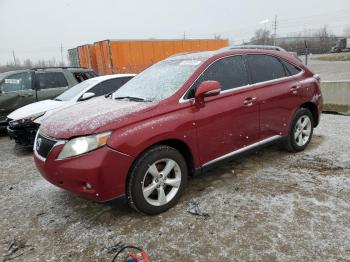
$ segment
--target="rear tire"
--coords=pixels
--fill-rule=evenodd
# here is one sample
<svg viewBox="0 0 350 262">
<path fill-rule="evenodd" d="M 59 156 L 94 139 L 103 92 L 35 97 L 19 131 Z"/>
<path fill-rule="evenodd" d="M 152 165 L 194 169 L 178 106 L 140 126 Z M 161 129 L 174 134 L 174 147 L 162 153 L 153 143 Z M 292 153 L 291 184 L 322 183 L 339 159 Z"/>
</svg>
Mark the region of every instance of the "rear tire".
<svg viewBox="0 0 350 262">
<path fill-rule="evenodd" d="M 299 108 L 296 112 L 291 123 L 288 137 L 284 144 L 286 149 L 291 152 L 299 152 L 304 150 L 307 146 L 311 140 L 313 134 L 314 120 L 312 114 L 308 109 L 304 108 Z"/>
<path fill-rule="evenodd" d="M 171 147 L 163 145 L 159 145 L 149 149 L 140 156 L 134 164 L 129 174 L 126 191 L 127 195 L 128 203 L 132 208 L 141 213 L 152 215 L 161 213 L 167 210 L 176 204 L 180 197 L 187 183 L 188 169 L 186 162 L 184 158 L 179 151 Z"/>
</svg>

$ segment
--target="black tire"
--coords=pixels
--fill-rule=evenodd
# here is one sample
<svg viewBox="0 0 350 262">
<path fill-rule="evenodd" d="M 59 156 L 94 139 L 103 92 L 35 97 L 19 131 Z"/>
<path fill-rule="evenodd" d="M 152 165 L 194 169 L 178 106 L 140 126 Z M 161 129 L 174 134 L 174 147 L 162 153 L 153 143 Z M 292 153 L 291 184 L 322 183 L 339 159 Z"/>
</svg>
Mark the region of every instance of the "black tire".
<svg viewBox="0 0 350 262">
<path fill-rule="evenodd" d="M 307 109 L 305 108 L 299 108 L 295 113 L 292 121 L 290 126 L 289 133 L 284 144 L 285 147 L 288 151 L 293 152 L 299 152 L 304 150 L 307 146 L 311 140 L 313 133 L 314 121 L 312 113 Z M 297 125 L 298 121 L 303 117 L 307 117 L 310 119 L 311 125 L 310 130 L 310 134 L 307 140 L 308 141 L 305 141 L 303 145 L 299 145 L 296 138 L 295 137 L 295 132 L 297 128 Z"/>
<path fill-rule="evenodd" d="M 171 147 L 163 145 L 157 145 L 144 152 L 134 163 L 129 174 L 126 187 L 126 192 L 128 203 L 132 208 L 141 213 L 151 215 L 162 213 L 175 205 L 179 199 L 187 183 L 188 172 L 188 168 L 185 160 L 179 151 Z M 150 204 L 146 199 L 143 193 L 143 184 L 146 178 L 151 173 L 146 173 L 152 164 L 163 159 L 169 159 L 175 161 L 177 164 L 176 171 L 180 170 L 181 181 L 180 186 L 176 187 L 178 190 L 172 199 L 166 204 L 157 206 Z M 157 193 L 159 198 L 158 188 L 151 194 Z M 165 189 L 172 186 L 168 186 L 163 183 Z M 175 174 L 175 169 L 171 171 L 174 176 Z M 154 182 L 154 180 L 150 184 Z"/>
</svg>

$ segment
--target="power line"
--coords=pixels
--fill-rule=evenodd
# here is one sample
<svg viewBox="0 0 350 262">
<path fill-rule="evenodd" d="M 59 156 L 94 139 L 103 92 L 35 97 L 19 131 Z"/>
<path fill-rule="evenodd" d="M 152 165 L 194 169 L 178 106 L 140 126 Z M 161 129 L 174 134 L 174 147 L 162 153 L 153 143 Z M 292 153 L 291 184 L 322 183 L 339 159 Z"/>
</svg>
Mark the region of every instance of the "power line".
<svg viewBox="0 0 350 262">
<path fill-rule="evenodd" d="M 64 65 L 63 58 L 63 49 L 62 42 L 60 46 L 61 57 L 61 61 L 62 67 Z"/>
<path fill-rule="evenodd" d="M 12 50 L 12 53 L 14 61 L 14 66 L 16 66 L 16 59 L 14 50 Z"/>
<path fill-rule="evenodd" d="M 275 19 L 273 24 L 274 38 L 273 36 L 274 40 L 274 45 L 276 45 L 277 30 L 277 22 L 278 24 L 277 19 L 277 15 L 275 15 Z"/>
</svg>

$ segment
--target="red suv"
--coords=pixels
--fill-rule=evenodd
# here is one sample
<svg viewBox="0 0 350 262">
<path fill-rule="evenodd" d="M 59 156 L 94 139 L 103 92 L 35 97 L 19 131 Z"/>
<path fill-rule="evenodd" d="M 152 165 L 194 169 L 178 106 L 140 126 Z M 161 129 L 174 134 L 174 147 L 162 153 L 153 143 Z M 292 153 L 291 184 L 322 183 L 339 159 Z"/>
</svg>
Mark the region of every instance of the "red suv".
<svg viewBox="0 0 350 262">
<path fill-rule="evenodd" d="M 223 161 L 274 142 L 283 142 L 290 151 L 301 151 L 309 144 L 314 128 L 318 125 L 322 107 L 322 98 L 319 86 L 319 78 L 290 54 L 276 51 L 260 50 L 231 50 L 225 51 L 183 54 L 169 58 L 152 66 L 128 82 L 116 92 L 108 97 L 96 98 L 59 111 L 46 119 L 42 124 L 36 138 L 34 149 L 36 165 L 43 176 L 53 184 L 87 198 L 97 201 L 106 201 L 126 194 L 129 203 L 135 210 L 148 214 L 155 214 L 165 211 L 176 203 L 184 190 L 189 175 L 202 171 Z"/>
</svg>

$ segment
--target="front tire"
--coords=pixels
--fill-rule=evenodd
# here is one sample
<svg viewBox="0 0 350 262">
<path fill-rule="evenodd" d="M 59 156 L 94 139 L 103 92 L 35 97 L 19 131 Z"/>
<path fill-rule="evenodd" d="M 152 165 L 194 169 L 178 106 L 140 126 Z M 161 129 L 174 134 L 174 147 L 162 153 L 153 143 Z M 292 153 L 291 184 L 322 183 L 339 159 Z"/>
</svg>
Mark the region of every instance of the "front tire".
<svg viewBox="0 0 350 262">
<path fill-rule="evenodd" d="M 167 210 L 176 204 L 182 193 L 187 182 L 188 170 L 185 160 L 179 151 L 171 147 L 163 145 L 159 145 L 151 148 L 141 155 L 136 161 L 131 170 L 128 178 L 126 191 L 129 205 L 138 212 L 151 215 L 159 214 Z"/>
<path fill-rule="evenodd" d="M 291 152 L 299 152 L 304 150 L 307 146 L 311 140 L 313 134 L 314 120 L 312 114 L 308 109 L 304 108 L 299 108 L 296 112 L 293 119 L 290 127 L 289 134 L 285 143 L 286 149 Z"/>
</svg>

